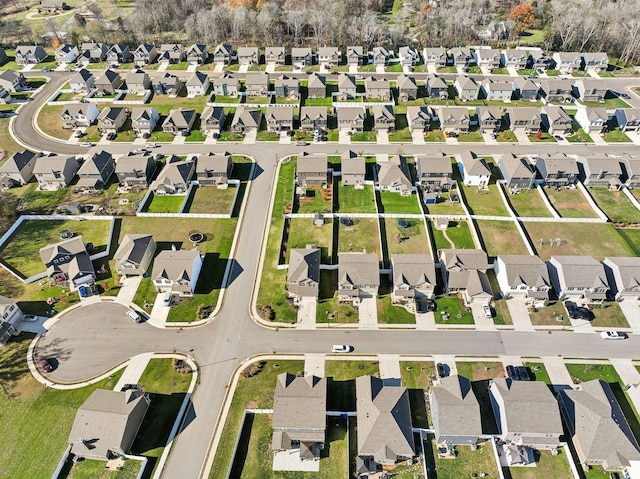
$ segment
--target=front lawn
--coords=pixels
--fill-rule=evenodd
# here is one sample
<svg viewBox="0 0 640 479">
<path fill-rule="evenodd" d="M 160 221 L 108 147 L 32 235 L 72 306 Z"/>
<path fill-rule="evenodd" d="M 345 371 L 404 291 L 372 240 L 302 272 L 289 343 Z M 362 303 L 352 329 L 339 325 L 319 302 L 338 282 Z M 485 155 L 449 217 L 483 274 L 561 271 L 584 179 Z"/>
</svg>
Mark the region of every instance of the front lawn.
<svg viewBox="0 0 640 479">
<path fill-rule="evenodd" d="M 473 451 L 470 447 L 464 446 L 455 446 L 456 456 L 454 459 L 438 457 L 435 441 L 431 441 L 431 448 L 432 454 L 428 454 L 427 465 L 430 457 L 433 462 L 436 470 L 438 479 L 458 479 L 470 477 L 483 477 L 487 479 L 499 479 L 498 467 L 496 463 L 490 443 L 487 441 L 478 446 L 477 450 Z"/>
<path fill-rule="evenodd" d="M 504 374 L 504 369 L 502 363 L 498 362 L 466 361 L 461 362 L 456 362 L 457 371 L 459 375 L 467 378 L 473 382 L 478 381 L 491 380 Z"/>
<path fill-rule="evenodd" d="M 544 363 L 538 362 L 523 362 L 523 366 L 528 367 L 530 377 L 534 380 L 544 382 L 548 385 L 552 384 Z"/>
<path fill-rule="evenodd" d="M 606 142 L 611 143 L 631 143 L 631 139 L 623 132 L 617 129 L 618 128 L 614 128 L 609 130 L 604 133 L 603 138 Z"/>
<path fill-rule="evenodd" d="M 438 324 L 469 325 L 474 324 L 473 314 L 464 308 L 461 298 L 457 296 L 439 296 L 436 300 L 435 322 Z"/>
<path fill-rule="evenodd" d="M 481 133 L 477 131 L 470 131 L 467 133 L 463 133 L 458 136 L 458 142 L 484 142 L 484 139 Z"/>
<path fill-rule="evenodd" d="M 428 132 L 426 132 L 424 136 L 425 142 L 443 142 L 446 140 L 442 131 L 438 129 L 435 130 L 432 130 Z"/>
<path fill-rule="evenodd" d="M 192 194 L 192 199 L 187 209 L 189 213 L 225 214 L 230 214 L 234 205 L 234 199 L 237 192 L 237 187 L 230 186 L 225 189 L 219 189 L 215 186 L 202 186 L 200 187 L 194 187 Z"/>
<path fill-rule="evenodd" d="M 428 389 L 435 377 L 435 364 L 430 361 L 420 361 L 416 362 L 404 361 L 400 361 L 401 381 L 402 386 L 411 389 Z"/>
<path fill-rule="evenodd" d="M 412 218 L 404 220 L 400 220 L 393 218 L 382 219 L 386 235 L 383 239 L 386 243 L 387 257 L 386 259 L 390 261 L 395 254 L 430 254 L 430 248 L 424 227 L 424 223 L 422 218 Z M 399 227 L 398 222 L 405 226 L 403 221 L 409 224 L 405 227 Z"/>
<path fill-rule="evenodd" d="M 507 192 L 505 194 L 513 209 L 516 215 L 520 217 L 551 217 L 553 216 L 547 207 L 536 188 L 530 189 L 521 189 L 517 194 L 511 194 Z"/>
<path fill-rule="evenodd" d="M 326 323 L 330 328 L 331 323 L 359 323 L 359 312 L 349 303 L 339 303 L 337 296 L 337 286 L 338 274 L 337 270 L 320 270 L 320 287 L 319 295 L 316 307 L 316 323 Z"/>
<path fill-rule="evenodd" d="M 356 411 L 355 379 L 360 376 L 369 375 L 379 377 L 379 363 L 376 361 L 347 361 L 327 360 L 325 363 L 325 375 L 328 379 L 327 404 L 327 410 L 332 411 Z"/>
<path fill-rule="evenodd" d="M 589 188 L 589 192 L 598 206 L 609 218 L 613 223 L 640 223 L 640 212 L 627 197 L 622 191 L 610 191 L 604 187 Z"/>
<path fill-rule="evenodd" d="M 334 202 L 334 211 L 342 213 L 376 213 L 376 205 L 373 187 L 372 185 L 364 185 L 364 189 L 357 189 L 353 186 L 340 186 L 340 182 L 336 181 L 335 193 Z"/>
<path fill-rule="evenodd" d="M 547 306 L 538 308 L 534 311 L 530 311 L 529 317 L 533 326 L 570 326 L 570 321 L 566 309 L 561 301 L 550 301 Z"/>
<path fill-rule="evenodd" d="M 541 132 L 537 134 L 532 134 L 528 135 L 529 139 L 532 143 L 558 143 L 552 134 Z"/>
<path fill-rule="evenodd" d="M 415 324 L 415 315 L 409 312 L 404 308 L 400 306 L 393 306 L 391 296 L 388 290 L 388 285 L 383 293 L 381 285 L 381 290 L 377 299 L 377 308 L 378 322 L 385 324 Z"/>
<path fill-rule="evenodd" d="M 385 191 L 379 191 L 379 197 L 380 201 L 378 207 L 380 213 L 397 214 L 422 214 L 419 203 L 419 199 L 415 193 L 410 196 L 403 196 L 393 192 Z"/>
<path fill-rule="evenodd" d="M 161 196 L 152 194 L 152 198 L 146 207 L 146 211 L 152 213 L 179 213 L 182 206 L 185 200 L 185 195 L 161 195 Z"/>
<path fill-rule="evenodd" d="M 68 140 L 73 132 L 72 130 L 62 128 L 62 122 L 61 115 L 63 106 L 54 106 L 44 105 L 40 111 L 38 118 L 38 125 L 43 132 L 48 135 L 59 139 Z"/>
<path fill-rule="evenodd" d="M 505 221 L 496 220 L 492 221 L 476 221 L 481 239 L 484 244 L 484 249 L 490 257 L 495 257 L 499 255 L 527 255 L 529 253 L 514 221 Z"/>
<path fill-rule="evenodd" d="M 503 131 L 498 133 L 496 138 L 497 142 L 510 142 L 514 143 L 519 141 L 518 140 L 515 134 L 512 130 L 505 130 Z"/>
<path fill-rule="evenodd" d="M 621 309 L 617 302 L 606 302 L 599 305 L 593 305 L 589 308 L 594 316 L 592 322 L 592 326 L 596 327 L 617 328 L 629 328 L 629 325 Z"/>
<path fill-rule="evenodd" d="M 287 262 L 292 248 L 304 248 L 309 244 L 315 244 L 321 249 L 321 263 L 326 264 L 331 264 L 333 255 L 333 218 L 325 218 L 325 224 L 322 226 L 313 226 L 311 218 L 292 218 L 289 223 L 289 232 L 287 248 Z"/>
<path fill-rule="evenodd" d="M 552 205 L 562 217 L 577 218 L 594 218 L 598 216 L 588 202 L 581 190 L 577 188 L 573 189 L 563 188 L 558 189 L 552 188 L 545 188 L 544 190 L 549 200 Z"/>
<path fill-rule="evenodd" d="M 376 132 L 372 131 L 365 131 L 360 133 L 356 133 L 351 136 L 351 142 L 376 142 L 377 138 L 377 136 Z"/>
<path fill-rule="evenodd" d="M 374 218 L 353 218 L 350 227 L 339 223 L 338 230 L 338 252 L 363 252 L 375 254 L 381 259 L 380 241 L 378 220 Z"/>
</svg>

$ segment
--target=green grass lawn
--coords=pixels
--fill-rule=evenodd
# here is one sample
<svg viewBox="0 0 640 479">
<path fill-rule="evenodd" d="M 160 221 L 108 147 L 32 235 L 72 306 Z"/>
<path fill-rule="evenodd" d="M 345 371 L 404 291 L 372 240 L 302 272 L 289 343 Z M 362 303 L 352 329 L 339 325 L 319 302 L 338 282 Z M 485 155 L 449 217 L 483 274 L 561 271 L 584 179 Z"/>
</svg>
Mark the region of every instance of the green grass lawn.
<svg viewBox="0 0 640 479">
<path fill-rule="evenodd" d="M 4 158 L 7 159 L 15 153 L 24 149 L 17 143 L 15 141 L 9 132 L 9 126 L 10 118 L 0 118 L 0 152 L 4 152 L 5 154 Z M 4 163 L 4 161 L 0 159 L 0 164 Z"/>
<path fill-rule="evenodd" d="M 338 244 L 339 252 L 363 252 L 377 254 L 380 259 L 382 259 L 380 247 L 379 227 L 378 220 L 373 218 L 352 218 L 353 223 L 350 227 L 340 224 L 338 228 Z"/>
<path fill-rule="evenodd" d="M 538 135 L 539 134 L 532 134 L 528 135 L 529 139 L 532 143 L 558 143 L 552 134 L 542 132 Z"/>
<path fill-rule="evenodd" d="M 558 449 L 558 453 L 552 456 L 551 451 L 545 450 L 534 450 L 534 455 L 536 462 L 536 467 L 532 468 L 528 467 L 512 467 L 508 469 L 512 479 L 538 479 L 554 477 L 557 478 L 567 478 L 572 477 L 572 475 L 569 463 L 572 459 L 567 456 L 564 449 Z"/>
<path fill-rule="evenodd" d="M 566 140 L 571 143 L 593 143 L 593 140 L 590 135 L 585 132 L 582 128 L 577 128 L 579 129 L 574 130 L 574 134 L 566 136 Z"/>
<path fill-rule="evenodd" d="M 383 294 L 381 285 L 380 295 L 377 299 L 377 308 L 378 322 L 385 324 L 415 324 L 415 315 L 409 312 L 405 308 L 398 306 L 394 306 L 392 303 L 391 296 L 388 290 L 390 288 L 387 286 Z"/>
<path fill-rule="evenodd" d="M 111 377 L 92 385 L 83 388 L 68 390 L 59 390 L 46 387 L 34 379 L 29 370 L 25 359 L 32 335 L 23 335 L 10 340 L 7 347 L 0 349 L 0 377 L 3 387 L 0 397 L 0 405 L 7 413 L 3 419 L 3 447 L 0 451 L 0 463 L 3 464 L 2 477 L 9 478 L 32 478 L 51 477 L 68 443 L 68 438 L 77 410 L 96 388 L 112 389 L 120 378 L 121 372 L 116 373 Z"/>
<path fill-rule="evenodd" d="M 55 138 L 66 140 L 68 140 L 73 131 L 69 129 L 63 129 L 61 117 L 63 106 L 52 106 L 44 105 L 40 111 L 37 122 L 43 132 Z"/>
<path fill-rule="evenodd" d="M 545 188 L 544 190 L 550 202 L 562 217 L 577 218 L 594 218 L 598 216 L 590 205 L 582 192 L 578 188 L 572 189 L 562 188 L 559 190 L 552 188 Z"/>
<path fill-rule="evenodd" d="M 529 315 L 532 325 L 537 326 L 570 326 L 570 321 L 566 310 L 561 301 L 550 301 L 547 306 L 531 311 Z"/>
<path fill-rule="evenodd" d="M 512 130 L 505 130 L 503 131 L 498 133 L 496 137 L 497 142 L 518 142 L 517 138 L 515 134 Z"/>
<path fill-rule="evenodd" d="M 333 222 L 332 218 L 326 218 L 323 226 L 317 227 L 312 225 L 311 219 L 307 218 L 291 218 L 290 223 L 287 250 L 287 262 L 292 248 L 304 248 L 309 244 L 315 244 L 321 249 L 321 262 L 324 264 L 331 264 L 333 255 Z"/>
<path fill-rule="evenodd" d="M 456 367 L 459 375 L 468 378 L 471 382 L 478 381 L 489 380 L 497 377 L 504 372 L 503 364 L 499 362 L 465 361 L 463 362 L 456 362 Z"/>
<path fill-rule="evenodd" d="M 592 305 L 590 309 L 594 316 L 592 323 L 592 326 L 596 327 L 619 328 L 628 328 L 629 325 L 617 302 L 607 302 L 600 305 Z"/>
<path fill-rule="evenodd" d="M 373 131 L 364 131 L 360 133 L 356 133 L 351 136 L 351 142 L 375 142 L 377 139 L 377 134 Z"/>
<path fill-rule="evenodd" d="M 71 231 L 77 236 L 82 235 L 85 243 L 93 243 L 96 252 L 106 251 L 110 221 L 87 221 L 57 220 L 25 220 L 11 237 L 0 254 L 0 258 L 26 278 L 42 272 L 46 269 L 39 255 L 40 248 L 61 241 L 60 233 L 67 230 Z"/>
<path fill-rule="evenodd" d="M 134 460 L 126 460 L 121 471 L 109 471 L 105 470 L 105 461 L 93 460 L 86 459 L 73 464 L 67 475 L 63 476 L 67 479 L 136 479 L 141 467 L 141 462 Z"/>
<path fill-rule="evenodd" d="M 299 197 L 297 200 L 298 207 L 296 213 L 330 213 L 332 210 L 332 195 L 331 190 L 327 190 L 317 185 L 307 186 L 305 198 Z"/>
<path fill-rule="evenodd" d="M 336 186 L 334 190 L 335 194 L 334 201 L 334 211 L 342 213 L 376 213 L 376 205 L 373 187 L 372 185 L 364 185 L 364 189 L 357 189 L 353 186 L 340 186 Z M 334 182 L 339 185 L 339 182 Z"/>
<path fill-rule="evenodd" d="M 397 214 L 422 214 L 419 203 L 419 199 L 415 193 L 410 196 L 404 196 L 388 191 L 382 191 L 378 193 L 380 201 L 378 205 L 378 209 L 380 213 Z"/>
<path fill-rule="evenodd" d="M 632 229 L 614 229 L 624 240 L 629 246 L 631 253 L 636 256 L 640 256 L 640 230 Z"/>
<path fill-rule="evenodd" d="M 462 304 L 462 300 L 457 296 L 438 296 L 436 300 L 437 309 L 435 313 L 435 322 L 438 324 L 474 324 L 473 315 L 464 308 Z"/>
<path fill-rule="evenodd" d="M 488 189 L 480 189 L 474 186 L 466 187 L 460 183 L 464 198 L 470 213 L 474 215 L 509 216 L 508 212 L 500 195 L 495 184 L 489 185 Z"/>
<path fill-rule="evenodd" d="M 546 384 L 551 385 L 551 381 L 543 362 L 523 362 L 523 365 L 528 368 L 530 376 L 534 379 L 533 380 L 545 382 Z"/>
<path fill-rule="evenodd" d="M 153 195 L 151 201 L 146 208 L 146 211 L 152 213 L 179 213 L 181 207 L 185 200 L 185 195 Z"/>
<path fill-rule="evenodd" d="M 423 219 L 415 218 L 408 219 L 409 226 L 405 228 L 398 227 L 398 219 L 392 218 L 388 218 L 383 221 L 385 233 L 386 233 L 382 240 L 386 242 L 386 252 L 387 250 L 386 260 L 390 261 L 395 254 L 431 254 L 430 247 L 425 231 Z"/>
<path fill-rule="evenodd" d="M 606 142 L 612 143 L 631 142 L 630 138 L 623 132 L 616 128 L 608 130 L 604 133 L 603 138 Z"/>
<path fill-rule="evenodd" d="M 193 199 L 190 202 L 189 207 L 185 210 L 191 213 L 226 214 L 230 214 L 234 205 L 234 199 L 237 192 L 237 188 L 230 186 L 225 189 L 219 189 L 215 186 L 195 187 L 192 194 Z"/>
<path fill-rule="evenodd" d="M 441 130 L 437 129 L 436 129 L 425 133 L 424 140 L 425 138 L 425 142 L 444 142 L 445 140 L 444 134 Z"/>
<path fill-rule="evenodd" d="M 476 221 L 481 239 L 484 244 L 485 250 L 489 256 L 494 257 L 500 255 L 522 254 L 527 255 L 529 253 L 516 225 L 513 221 L 502 221 L 497 220 L 493 221 Z"/>
<path fill-rule="evenodd" d="M 410 129 L 408 128 L 398 128 L 393 132 L 389 134 L 389 142 L 404 142 L 411 143 L 413 139 Z M 398 122 L 398 117 L 396 117 L 396 125 Z M 396 114 L 400 113 L 396 109 Z"/>
<path fill-rule="evenodd" d="M 304 361 L 274 360 L 264 363 L 259 373 L 251 377 L 240 375 L 238 383 L 233 395 L 228 415 L 222 433 L 209 478 L 214 479 L 224 479 L 231 463 L 234 445 L 242 424 L 243 411 L 247 408 L 263 408 L 268 409 L 273 407 L 273 396 L 275 389 L 277 375 L 287 372 L 295 375 L 304 370 Z"/>
<path fill-rule="evenodd" d="M 456 248 L 467 249 L 473 249 L 475 246 L 467 221 L 449 221 L 449 227 L 444 231 L 439 230 L 432 225 L 431 229 L 435 241 L 436 249 L 446 249 L 452 247 L 447 238 L 451 241 Z"/>
<path fill-rule="evenodd" d="M 523 225 L 528 234 L 534 248 L 542 259 L 546 261 L 553 255 L 586 255 L 601 260 L 606 256 L 625 256 L 634 255 L 633 251 L 626 241 L 610 223 L 561 223 L 525 222 Z M 556 242 L 550 247 L 549 239 L 561 239 L 560 247 Z"/>
<path fill-rule="evenodd" d="M 319 295 L 316 307 L 316 322 L 331 325 L 331 323 L 358 323 L 359 319 L 358 311 L 349 304 L 339 302 L 337 296 L 337 270 L 321 270 L 320 275 Z"/>
<path fill-rule="evenodd" d="M 327 410 L 334 411 L 356 411 L 355 380 L 358 376 L 370 375 L 379 376 L 379 365 L 377 361 L 345 361 L 327 360 L 325 363 L 325 377 L 329 378 L 328 384 L 327 405 Z"/>
<path fill-rule="evenodd" d="M 531 189 L 522 189 L 516 194 L 512 194 L 506 193 L 506 196 L 517 216 L 522 217 L 551 217 L 553 216 L 545 204 L 536 188 Z"/>
<path fill-rule="evenodd" d="M 610 191 L 604 187 L 597 187 L 595 188 L 590 188 L 589 192 L 599 207 L 609 218 L 613 223 L 636 223 L 640 222 L 640 211 L 636 208 L 622 191 Z"/>
<path fill-rule="evenodd" d="M 435 363 L 428 361 L 420 362 L 400 361 L 401 381 L 402 386 L 411 389 L 428 389 L 435 378 Z"/>
<path fill-rule="evenodd" d="M 458 136 L 458 142 L 482 142 L 484 141 L 483 137 L 481 133 L 477 131 L 470 131 L 467 133 L 463 133 Z"/>
<path fill-rule="evenodd" d="M 15 208 L 19 211 L 32 214 L 49 214 L 53 213 L 59 204 L 63 203 L 63 199 L 68 194 L 69 188 L 63 188 L 53 191 L 38 191 L 36 183 L 30 183 L 21 188 L 10 190 L 17 193 L 20 189 L 22 194 L 19 205 Z"/>
<path fill-rule="evenodd" d="M 465 213 L 463 208 L 460 202 L 454 203 L 450 202 L 450 194 L 454 194 L 459 196 L 459 192 L 456 189 L 451 192 L 441 192 L 436 199 L 436 203 L 425 205 L 425 211 L 429 214 L 441 214 L 448 215 L 446 214 L 464 215 Z"/>
<path fill-rule="evenodd" d="M 471 474 L 485 474 L 482 477 L 489 479 L 498 479 L 499 475 L 492 449 L 488 441 L 479 446 L 476 451 L 472 451 L 470 447 L 462 446 L 456 446 L 455 449 L 457 454 L 455 459 L 441 458 L 434 454 L 430 456 L 434 462 L 438 479 L 458 479 L 470 477 L 476 477 Z M 431 441 L 431 450 L 436 451 L 435 441 Z M 426 463 L 429 464 L 429 458 Z"/>
</svg>

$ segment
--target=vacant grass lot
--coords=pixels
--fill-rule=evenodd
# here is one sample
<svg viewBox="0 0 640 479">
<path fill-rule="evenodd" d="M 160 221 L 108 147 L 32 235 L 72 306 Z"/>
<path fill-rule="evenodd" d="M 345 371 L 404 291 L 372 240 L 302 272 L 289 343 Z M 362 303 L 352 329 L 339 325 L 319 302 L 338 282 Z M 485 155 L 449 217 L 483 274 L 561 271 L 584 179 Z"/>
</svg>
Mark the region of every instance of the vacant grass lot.
<svg viewBox="0 0 640 479">
<path fill-rule="evenodd" d="M 188 210 L 189 213 L 229 214 L 234 206 L 234 199 L 237 192 L 237 188 L 231 186 L 225 189 L 219 189 L 214 186 L 196 187 L 193 195 L 193 199 L 190 204 Z"/>
<path fill-rule="evenodd" d="M 488 255 L 494 257 L 500 255 L 517 255 L 521 254 L 525 255 L 529 254 L 525 244 L 514 222 L 512 221 L 503 221 L 498 220 L 494 221 L 477 221 L 480 236 L 486 248 L 484 248 Z"/>
<path fill-rule="evenodd" d="M 380 213 L 397 214 L 422 214 L 417 195 L 413 194 L 410 196 L 402 196 L 396 193 L 385 191 L 381 191 L 379 194 L 379 198 L 378 209 Z"/>
<path fill-rule="evenodd" d="M 304 361 L 275 360 L 264 363 L 259 373 L 251 377 L 240 375 L 238 383 L 233 395 L 229 412 L 216 453 L 211 472 L 209 476 L 210 479 L 224 479 L 231 463 L 234 445 L 241 428 L 243 413 L 246 408 L 262 408 L 269 409 L 273 407 L 273 395 L 275 390 L 277 375 L 287 372 L 295 375 L 304 370 Z"/>
<path fill-rule="evenodd" d="M 599 207 L 609 218 L 613 223 L 636 223 L 640 222 L 640 211 L 636 208 L 622 191 L 609 191 L 606 187 L 589 188 L 589 192 Z"/>
<path fill-rule="evenodd" d="M 46 269 L 40 257 L 39 250 L 46 245 L 60 242 L 60 232 L 67 230 L 72 232 L 77 236 L 82 235 L 85 243 L 93 243 L 96 252 L 105 251 L 107 245 L 109 229 L 111 222 L 107 220 L 103 221 L 44 220 L 25 220 L 11 237 L 1 252 L 1 259 L 13 268 L 20 272 L 26 278 L 42 272 Z"/>
<path fill-rule="evenodd" d="M 425 231 L 423 219 L 413 218 L 406 220 L 409 224 L 409 227 L 402 228 L 398 226 L 398 220 L 393 217 L 382 220 L 386 234 L 383 239 L 386 243 L 387 259 L 391 260 L 395 254 L 430 254 L 430 249 L 427 237 Z"/>
<path fill-rule="evenodd" d="M 558 190 L 551 188 L 545 188 L 545 191 L 552 205 L 562 217 L 577 218 L 594 218 L 598 216 L 588 203 L 582 192 L 578 189 L 570 189 L 562 188 Z"/>
<path fill-rule="evenodd" d="M 380 242 L 378 220 L 374 218 L 352 218 L 353 225 L 349 226 L 345 226 L 341 224 L 338 227 L 338 252 L 363 252 L 377 254 L 380 259 L 382 259 L 380 247 Z"/>
<path fill-rule="evenodd" d="M 153 195 L 151 200 L 146 207 L 146 211 L 153 213 L 179 213 L 181 207 L 185 200 L 185 195 Z"/>
<path fill-rule="evenodd" d="M 516 215 L 520 217 L 552 217 L 553 215 L 546 206 L 538 191 L 535 189 L 523 189 L 517 194 L 506 194 L 507 198 L 511 205 Z"/>
<path fill-rule="evenodd" d="M 372 185 L 364 185 L 364 189 L 357 189 L 353 186 L 336 186 L 334 190 L 335 191 L 334 204 L 334 211 L 342 213 L 376 213 L 376 205 L 374 193 Z M 334 184 L 339 185 L 338 180 Z"/>
<path fill-rule="evenodd" d="M 479 189 L 474 186 L 470 187 L 466 187 L 460 184 L 469 212 L 474 215 L 509 216 L 509 214 L 499 193 L 495 184 L 489 185 L 488 189 Z"/>
<path fill-rule="evenodd" d="M 553 477 L 560 478 L 560 477 L 567 478 L 572 477 L 569 461 L 572 459 L 567 456 L 564 449 L 559 449 L 557 455 L 552 455 L 551 451 L 541 450 L 534 450 L 534 455 L 536 462 L 536 467 L 512 467 L 508 469 L 512 479 L 541 479 Z"/>
<path fill-rule="evenodd" d="M 321 262 L 324 264 L 331 264 L 333 255 L 333 222 L 332 218 L 326 218 L 323 226 L 317 227 L 312 225 L 311 219 L 307 218 L 291 218 L 290 223 L 287 250 L 287 263 L 289 260 L 291 249 L 296 248 L 304 248 L 309 244 L 315 244 L 321 249 Z"/>
<path fill-rule="evenodd" d="M 627 256 L 635 254 L 631 248 L 613 226 L 609 223 L 597 223 L 593 224 L 583 223 L 536 223 L 532 222 L 523 224 L 539 257 L 545 261 L 554 255 L 585 255 L 592 256 L 598 260 L 602 260 L 606 256 Z M 555 241 L 554 246 L 550 246 L 549 239 L 560 239 L 561 243 L 559 247 Z"/>
<path fill-rule="evenodd" d="M 473 475 L 485 474 L 482 477 L 489 479 L 497 479 L 499 475 L 492 449 L 488 441 L 479 446 L 476 451 L 472 451 L 470 447 L 462 446 L 456 446 L 455 448 L 457 455 L 455 459 L 439 458 L 436 453 L 431 456 L 438 474 L 437 479 L 459 479 L 469 477 L 478 477 Z M 431 441 L 433 452 L 438 451 L 434 441 Z"/>
</svg>

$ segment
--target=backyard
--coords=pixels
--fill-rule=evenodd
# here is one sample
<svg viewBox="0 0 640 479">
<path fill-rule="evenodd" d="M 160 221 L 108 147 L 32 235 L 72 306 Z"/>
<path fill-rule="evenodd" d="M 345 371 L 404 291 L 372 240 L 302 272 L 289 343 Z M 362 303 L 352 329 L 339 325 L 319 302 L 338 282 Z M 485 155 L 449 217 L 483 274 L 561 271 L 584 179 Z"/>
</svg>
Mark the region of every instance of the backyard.
<svg viewBox="0 0 640 479">
<path fill-rule="evenodd" d="M 511 204 L 512 208 L 517 216 L 522 217 L 551 217 L 553 216 L 547 207 L 536 188 L 531 189 L 520 189 L 517 194 L 512 194 L 504 193 Z"/>
<path fill-rule="evenodd" d="M 339 186 L 339 181 L 336 182 L 334 202 L 334 211 L 342 213 L 376 213 L 376 205 L 374 193 L 372 185 L 364 185 L 364 189 L 357 189 L 353 186 Z"/>
<path fill-rule="evenodd" d="M 412 218 L 404 220 L 398 220 L 394 218 L 388 218 L 381 221 L 384 226 L 384 231 L 387 233 L 383 239 L 386 243 L 387 257 L 386 259 L 390 261 L 395 254 L 430 254 L 429 242 L 425 233 L 424 220 L 421 218 Z"/>
<path fill-rule="evenodd" d="M 495 184 L 489 185 L 487 189 L 480 189 L 474 186 L 466 187 L 459 184 L 465 201 L 471 215 L 477 215 L 504 216 L 509 216 L 507 209 L 499 193 Z"/>
<path fill-rule="evenodd" d="M 558 449 L 558 454 L 554 455 L 550 451 L 544 450 L 533 450 L 536 463 L 536 467 L 510 467 L 509 469 L 512 479 L 535 479 L 558 478 L 567 478 L 572 477 L 572 475 L 569 463 L 572 459 L 566 455 L 566 449 Z"/>
<path fill-rule="evenodd" d="M 372 218 L 351 218 L 352 225 L 347 226 L 343 224 L 339 224 L 338 231 L 338 252 L 363 252 L 375 254 L 381 259 L 379 228 L 378 219 Z"/>
<path fill-rule="evenodd" d="M 489 257 L 495 257 L 499 255 L 527 255 L 529 253 L 514 221 L 505 221 L 496 220 L 492 221 L 476 221 L 481 239 L 484 244 L 484 248 Z"/>
<path fill-rule="evenodd" d="M 382 191 L 377 193 L 379 197 L 378 209 L 380 213 L 395 214 L 422 214 L 417 196 L 413 194 L 410 196 L 404 196 L 388 191 Z"/>
<path fill-rule="evenodd" d="M 435 242 L 436 250 L 452 248 L 467 249 L 471 249 L 475 248 L 475 244 L 467 222 L 465 221 L 449 221 L 447 229 L 445 230 L 436 229 L 432 221 L 431 228 Z"/>
<path fill-rule="evenodd" d="M 313 226 L 310 218 L 292 218 L 289 222 L 289 232 L 287 246 L 287 263 L 292 248 L 304 248 L 310 244 L 316 244 L 321 251 L 321 264 L 331 264 L 333 260 L 333 222 L 332 218 L 325 218 L 325 224 L 321 226 Z"/>
<path fill-rule="evenodd" d="M 223 214 L 231 214 L 234 204 L 234 199 L 238 190 L 235 186 L 231 186 L 225 189 L 219 189 L 214 186 L 206 186 L 204 187 L 195 187 L 192 194 L 192 199 L 188 205 L 187 212 L 192 213 Z"/>
<path fill-rule="evenodd" d="M 73 464 L 67 474 L 64 469 L 59 479 L 136 479 L 141 467 L 141 462 L 133 459 L 125 461 L 121 470 L 115 471 L 110 471 L 105 469 L 105 461 L 85 459 L 84 460 Z"/>
<path fill-rule="evenodd" d="M 325 189 L 319 186 L 313 185 L 306 188 L 305 196 L 301 196 L 297 198 L 298 207 L 296 213 L 332 213 L 332 197 L 331 188 Z"/>
<path fill-rule="evenodd" d="M 458 479 L 470 477 L 483 477 L 487 479 L 497 479 L 500 477 L 491 446 L 488 441 L 478 446 L 477 450 L 473 451 L 470 447 L 464 446 L 455 446 L 456 457 L 453 459 L 438 457 L 435 441 L 432 440 L 430 446 L 425 449 L 430 452 L 427 456 L 427 465 L 433 462 L 433 466 L 437 472 L 437 479 Z"/>
<path fill-rule="evenodd" d="M 545 188 L 544 190 L 551 204 L 562 217 L 575 218 L 596 218 L 599 217 L 589 204 L 581 191 L 577 188 L 572 189 L 564 188 Z"/>
<path fill-rule="evenodd" d="M 145 210 L 151 213 L 179 213 L 182 206 L 185 201 L 185 195 L 154 195 L 152 192 L 151 197 L 151 201 L 148 201 Z"/>
<path fill-rule="evenodd" d="M 604 187 L 590 188 L 589 192 L 598 206 L 609 218 L 613 223 L 624 223 L 628 224 L 635 223 L 640 223 L 640 212 L 627 197 L 623 191 L 610 191 Z"/>
<path fill-rule="evenodd" d="M 435 203 L 426 204 L 425 206 L 427 214 L 438 215 L 464 215 L 465 213 L 459 199 L 459 192 L 455 189 L 450 192 L 443 192 L 439 193 Z M 456 202 L 450 202 L 451 194 L 456 195 L 458 199 Z"/>
</svg>

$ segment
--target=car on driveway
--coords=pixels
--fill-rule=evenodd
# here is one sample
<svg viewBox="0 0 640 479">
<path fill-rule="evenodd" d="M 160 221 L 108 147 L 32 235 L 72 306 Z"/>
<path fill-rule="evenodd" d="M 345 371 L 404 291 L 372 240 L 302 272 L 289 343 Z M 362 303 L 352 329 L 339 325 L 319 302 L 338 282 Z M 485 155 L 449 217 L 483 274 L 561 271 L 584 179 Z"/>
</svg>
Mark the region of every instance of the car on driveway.
<svg viewBox="0 0 640 479">
<path fill-rule="evenodd" d="M 562 136 L 558 135 L 554 135 L 554 139 L 558 141 L 562 141 L 565 139 Z"/>
<path fill-rule="evenodd" d="M 40 358 L 37 363 L 40 368 L 45 372 L 49 372 L 53 371 L 53 367 L 50 362 L 46 359 L 44 358 Z"/>
<path fill-rule="evenodd" d="M 628 335 L 625 333 L 614 331 L 601 331 L 600 335 L 602 339 L 613 340 L 620 340 L 627 339 Z"/>
<path fill-rule="evenodd" d="M 490 306 L 485 304 L 485 305 L 482 306 L 482 310 L 484 317 L 488 318 L 492 318 L 492 311 Z"/>
<path fill-rule="evenodd" d="M 578 306 L 575 302 L 571 301 L 566 301 L 565 305 L 570 319 L 574 319 L 591 320 L 591 314 L 587 308 L 580 306 Z"/>
<path fill-rule="evenodd" d="M 80 297 L 85 298 L 89 296 L 90 296 L 90 290 L 88 290 L 86 286 L 82 285 L 81 284 L 78 288 L 78 290 Z"/>
<path fill-rule="evenodd" d="M 448 376 L 450 371 L 449 366 L 443 363 L 437 363 L 436 367 L 437 371 L 437 374 L 439 378 L 444 378 Z"/>
<path fill-rule="evenodd" d="M 331 352 L 334 353 L 348 353 L 352 351 L 353 351 L 353 347 L 349 345 L 346 345 L 342 344 L 340 345 L 332 345 L 331 348 Z"/>
</svg>

